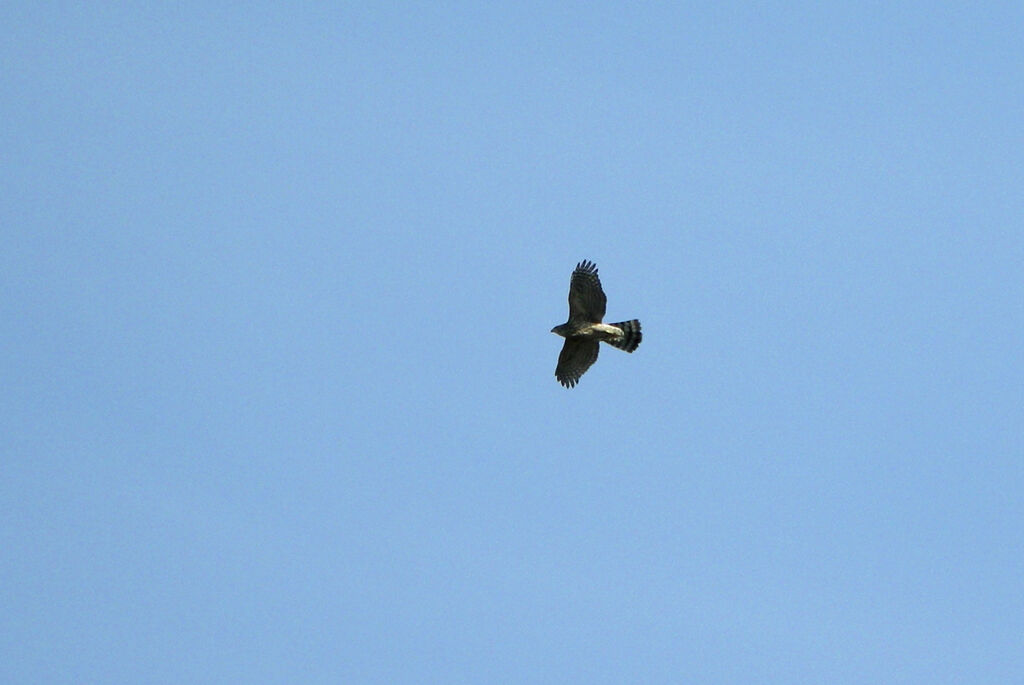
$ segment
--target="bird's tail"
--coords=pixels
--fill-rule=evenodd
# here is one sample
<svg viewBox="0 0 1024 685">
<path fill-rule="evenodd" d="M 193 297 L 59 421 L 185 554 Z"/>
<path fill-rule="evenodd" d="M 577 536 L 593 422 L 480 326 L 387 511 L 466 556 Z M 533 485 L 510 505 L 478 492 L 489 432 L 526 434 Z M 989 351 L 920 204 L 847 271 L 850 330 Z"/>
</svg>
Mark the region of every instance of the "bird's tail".
<svg viewBox="0 0 1024 685">
<path fill-rule="evenodd" d="M 609 344 L 630 353 L 636 349 L 642 340 L 641 326 L 639 320 L 635 320 L 611 324 L 623 331 L 623 335 L 613 340 L 608 340 Z"/>
</svg>

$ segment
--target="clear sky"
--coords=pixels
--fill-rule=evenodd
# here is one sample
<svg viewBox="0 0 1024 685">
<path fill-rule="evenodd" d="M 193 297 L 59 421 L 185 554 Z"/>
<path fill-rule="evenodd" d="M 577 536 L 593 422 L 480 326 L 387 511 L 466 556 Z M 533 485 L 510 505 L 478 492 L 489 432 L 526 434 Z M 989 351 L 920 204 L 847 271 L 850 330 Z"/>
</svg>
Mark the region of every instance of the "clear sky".
<svg viewBox="0 0 1024 685">
<path fill-rule="evenodd" d="M 0 681 L 14 683 L 1007 683 L 1024 681 L 1024 11 L 1019 3 L 10 3 L 0 12 Z M 611 320 L 640 318 L 645 341 L 632 356 L 610 348 L 572 391 L 554 381 L 570 270 L 583 258 L 600 265 Z"/>
</svg>

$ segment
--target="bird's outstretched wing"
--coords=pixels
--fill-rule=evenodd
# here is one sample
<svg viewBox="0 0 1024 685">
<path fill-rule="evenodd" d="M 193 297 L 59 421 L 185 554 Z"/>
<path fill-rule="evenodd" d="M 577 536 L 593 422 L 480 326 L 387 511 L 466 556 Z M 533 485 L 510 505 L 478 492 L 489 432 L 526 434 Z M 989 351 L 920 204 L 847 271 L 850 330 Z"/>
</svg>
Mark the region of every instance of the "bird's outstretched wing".
<svg viewBox="0 0 1024 685">
<path fill-rule="evenodd" d="M 599 343 L 595 340 L 567 338 L 561 351 L 555 373 L 557 379 L 563 386 L 570 388 L 577 384 L 580 378 L 598 358 L 599 350 Z"/>
<path fill-rule="evenodd" d="M 598 275 L 598 269 L 594 263 L 584 260 L 577 265 L 572 275 L 568 299 L 569 305 L 569 322 L 600 323 L 603 319 L 606 308 L 606 297 L 603 291 Z"/>
</svg>

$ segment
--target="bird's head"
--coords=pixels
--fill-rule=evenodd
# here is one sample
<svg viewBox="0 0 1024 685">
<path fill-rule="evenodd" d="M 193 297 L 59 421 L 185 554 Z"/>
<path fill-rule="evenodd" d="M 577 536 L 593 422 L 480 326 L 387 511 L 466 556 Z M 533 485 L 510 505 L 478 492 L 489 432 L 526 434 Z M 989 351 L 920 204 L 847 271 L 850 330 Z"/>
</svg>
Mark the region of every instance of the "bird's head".
<svg viewBox="0 0 1024 685">
<path fill-rule="evenodd" d="M 566 337 L 568 324 L 561 324 L 551 329 L 551 332 L 562 337 Z"/>
</svg>

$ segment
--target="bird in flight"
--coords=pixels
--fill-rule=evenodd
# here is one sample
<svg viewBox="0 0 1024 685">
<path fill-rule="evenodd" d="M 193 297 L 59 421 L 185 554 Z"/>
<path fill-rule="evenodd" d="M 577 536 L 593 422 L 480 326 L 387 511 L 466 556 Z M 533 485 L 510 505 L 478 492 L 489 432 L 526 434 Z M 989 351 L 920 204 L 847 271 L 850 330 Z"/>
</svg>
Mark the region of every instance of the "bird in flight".
<svg viewBox="0 0 1024 685">
<path fill-rule="evenodd" d="M 566 338 L 554 373 L 558 382 L 568 389 L 575 386 L 581 377 L 598 358 L 600 340 L 631 353 L 637 348 L 642 339 L 640 322 L 636 319 L 612 324 L 602 323 L 606 307 L 606 296 L 602 289 L 596 264 L 586 260 L 577 264 L 571 278 L 568 298 L 569 308 L 568 321 L 553 328 L 551 332 Z"/>
</svg>

